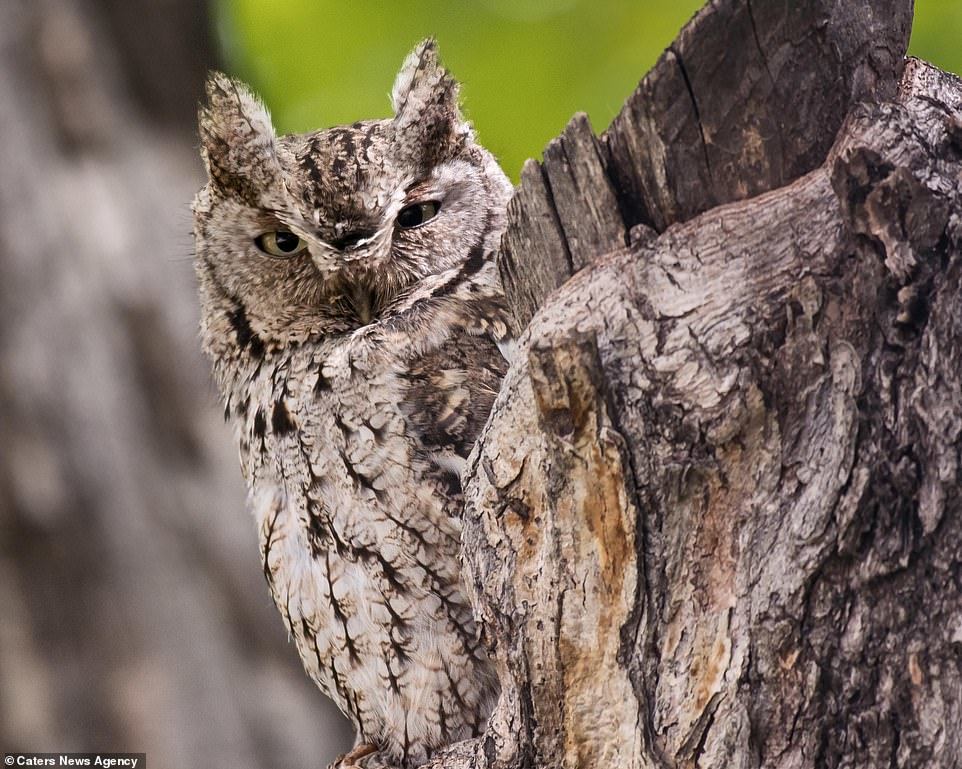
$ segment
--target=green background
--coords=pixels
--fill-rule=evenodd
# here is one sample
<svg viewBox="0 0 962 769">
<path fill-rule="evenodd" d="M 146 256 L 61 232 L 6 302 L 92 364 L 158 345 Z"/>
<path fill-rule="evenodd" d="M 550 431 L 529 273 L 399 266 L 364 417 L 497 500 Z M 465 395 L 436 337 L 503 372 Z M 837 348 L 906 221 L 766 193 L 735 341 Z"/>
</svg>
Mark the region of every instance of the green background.
<svg viewBox="0 0 962 769">
<path fill-rule="evenodd" d="M 214 21 L 228 70 L 249 82 L 268 104 L 279 132 L 302 131 L 390 114 L 388 94 L 403 57 L 421 39 L 432 34 L 439 40 L 443 62 L 462 83 L 462 100 L 482 142 L 498 156 L 504 168 L 515 180 L 525 157 L 538 157 L 547 141 L 558 134 L 575 111 L 586 111 L 598 132 L 607 126 L 640 79 L 702 2 L 628 2 L 624 0 L 403 0 L 341 0 L 217 0 Z M 918 0 L 910 52 L 957 73 L 962 71 L 962 0 Z"/>
</svg>

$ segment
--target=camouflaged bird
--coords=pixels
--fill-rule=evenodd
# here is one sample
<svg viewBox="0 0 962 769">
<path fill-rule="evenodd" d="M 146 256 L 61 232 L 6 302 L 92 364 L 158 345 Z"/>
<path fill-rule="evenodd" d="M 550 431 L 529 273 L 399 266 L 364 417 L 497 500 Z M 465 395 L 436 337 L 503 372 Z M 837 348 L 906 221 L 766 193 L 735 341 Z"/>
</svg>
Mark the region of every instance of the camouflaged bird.
<svg viewBox="0 0 962 769">
<path fill-rule="evenodd" d="M 295 136 L 276 136 L 266 109 L 241 83 L 212 73 L 199 128 L 209 182 L 194 201 L 196 263 L 202 307 L 202 334 L 237 442 L 259 532 L 264 573 L 308 674 L 354 723 L 358 738 L 348 762 L 371 751 L 384 763 L 408 767 L 420 764 L 440 747 L 482 732 L 499 689 L 495 673 L 480 643 L 460 576 L 461 469 L 488 414 L 507 365 L 498 348 L 507 333 L 506 312 L 494 260 L 512 187 L 492 155 L 478 144 L 458 108 L 458 85 L 439 64 L 434 43 L 426 40 L 405 60 L 392 91 L 394 117 Z"/>
</svg>

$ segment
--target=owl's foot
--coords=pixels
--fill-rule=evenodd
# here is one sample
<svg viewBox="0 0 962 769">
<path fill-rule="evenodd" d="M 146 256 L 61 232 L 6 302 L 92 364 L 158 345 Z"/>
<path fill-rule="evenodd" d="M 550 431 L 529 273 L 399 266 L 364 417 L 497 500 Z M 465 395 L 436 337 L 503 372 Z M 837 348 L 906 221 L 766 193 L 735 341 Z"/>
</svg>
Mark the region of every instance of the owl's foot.
<svg viewBox="0 0 962 769">
<path fill-rule="evenodd" d="M 376 746 L 368 743 L 361 743 L 348 752 L 339 757 L 328 769 L 366 769 L 379 765 L 375 758 L 373 764 L 362 760 L 367 757 L 371 756 L 377 752 Z"/>
</svg>

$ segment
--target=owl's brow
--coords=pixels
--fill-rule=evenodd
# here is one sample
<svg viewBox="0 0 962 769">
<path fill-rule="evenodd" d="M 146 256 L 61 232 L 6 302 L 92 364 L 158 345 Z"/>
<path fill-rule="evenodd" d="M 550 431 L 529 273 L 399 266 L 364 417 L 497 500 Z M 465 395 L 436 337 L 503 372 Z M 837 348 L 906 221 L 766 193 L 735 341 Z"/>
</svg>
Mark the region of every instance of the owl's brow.
<svg viewBox="0 0 962 769">
<path fill-rule="evenodd" d="M 303 217 L 290 209 L 284 209 L 268 206 L 259 206 L 260 211 L 276 220 L 280 224 L 299 228 L 309 233 L 312 229 L 309 223 Z"/>
<path fill-rule="evenodd" d="M 418 178 L 410 182 L 403 187 L 403 191 L 405 196 L 416 190 L 420 187 L 426 185 L 430 178 L 426 177 L 424 178 Z"/>
<path fill-rule="evenodd" d="M 309 228 L 303 226 L 302 217 L 291 216 L 289 211 L 267 206 L 260 206 L 259 208 L 262 213 L 267 215 L 276 220 L 279 225 L 296 226 L 306 230 Z"/>
</svg>

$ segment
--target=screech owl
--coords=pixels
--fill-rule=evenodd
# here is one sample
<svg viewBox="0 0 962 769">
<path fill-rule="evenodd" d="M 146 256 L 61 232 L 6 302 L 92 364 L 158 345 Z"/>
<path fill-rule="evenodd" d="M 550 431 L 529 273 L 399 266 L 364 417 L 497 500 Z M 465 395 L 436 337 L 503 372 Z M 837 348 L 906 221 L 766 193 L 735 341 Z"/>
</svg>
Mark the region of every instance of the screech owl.
<svg viewBox="0 0 962 769">
<path fill-rule="evenodd" d="M 371 746 L 386 763 L 409 767 L 421 763 L 440 747 L 481 732 L 498 693 L 496 674 L 480 643 L 459 574 L 460 471 L 490 410 L 507 364 L 499 349 L 507 333 L 507 316 L 494 260 L 512 187 L 492 155 L 479 145 L 458 107 L 458 85 L 439 63 L 435 43 L 428 39 L 405 60 L 392 91 L 394 116 L 302 135 L 276 136 L 266 108 L 240 82 L 212 73 L 198 123 L 209 181 L 194 201 L 196 264 L 202 307 L 202 336 L 238 445 L 259 534 L 264 573 L 308 674 L 355 724 L 358 756 Z"/>
</svg>

